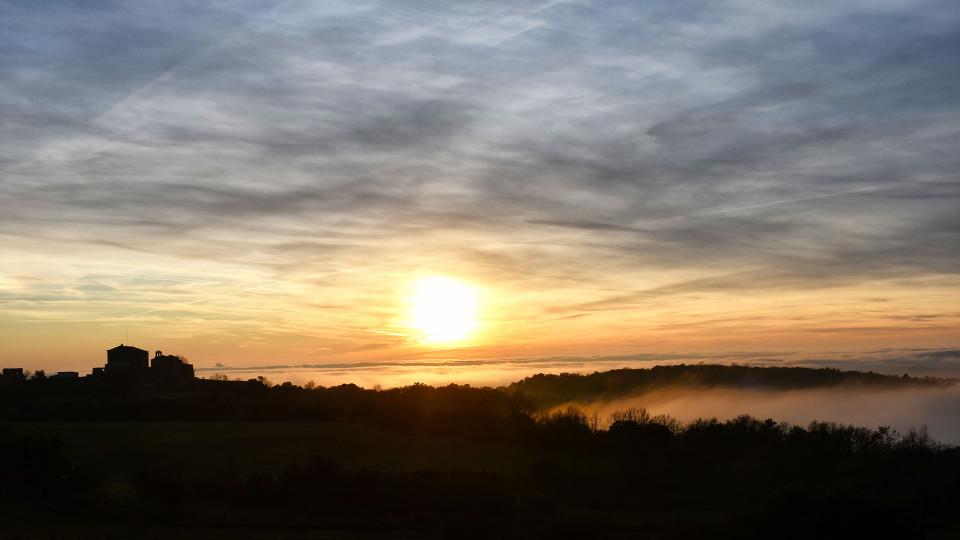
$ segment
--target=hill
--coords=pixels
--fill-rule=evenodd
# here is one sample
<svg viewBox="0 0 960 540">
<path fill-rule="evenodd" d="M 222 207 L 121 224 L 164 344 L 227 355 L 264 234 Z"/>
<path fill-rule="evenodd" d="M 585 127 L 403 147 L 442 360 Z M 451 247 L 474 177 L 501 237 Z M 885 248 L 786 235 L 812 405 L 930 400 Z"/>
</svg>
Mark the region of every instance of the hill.
<svg viewBox="0 0 960 540">
<path fill-rule="evenodd" d="M 570 373 L 533 375 L 504 387 L 507 393 L 522 397 L 538 407 L 548 407 L 573 402 L 585 402 L 609 400 L 656 390 L 675 389 L 713 389 L 717 388 L 738 389 L 793 390 L 840 387 L 880 389 L 944 387 L 954 385 L 956 380 L 929 377 L 917 378 L 904 375 L 899 377 L 871 372 L 844 371 L 831 368 L 773 367 L 706 364 L 688 365 L 657 366 L 647 369 L 620 369 L 583 375 Z"/>
<path fill-rule="evenodd" d="M 30 381 L 0 388 L 0 460 L 0 513 L 7 536 L 18 538 L 94 537 L 99 538 L 561 538 L 748 539 L 773 538 L 956 538 L 960 528 L 955 509 L 960 503 L 960 449 L 933 442 L 923 430 L 900 433 L 886 427 L 874 429 L 820 422 L 799 426 L 743 416 L 724 421 L 702 419 L 686 423 L 639 409 L 624 409 L 603 420 L 555 403 L 671 386 L 803 388 L 820 387 L 939 387 L 952 382 L 822 370 L 709 366 L 675 366 L 579 375 L 538 375 L 499 389 L 452 385 L 436 388 L 424 384 L 378 391 L 350 385 L 310 388 L 253 381 L 196 380 L 177 387 L 106 385 L 101 381 Z"/>
</svg>

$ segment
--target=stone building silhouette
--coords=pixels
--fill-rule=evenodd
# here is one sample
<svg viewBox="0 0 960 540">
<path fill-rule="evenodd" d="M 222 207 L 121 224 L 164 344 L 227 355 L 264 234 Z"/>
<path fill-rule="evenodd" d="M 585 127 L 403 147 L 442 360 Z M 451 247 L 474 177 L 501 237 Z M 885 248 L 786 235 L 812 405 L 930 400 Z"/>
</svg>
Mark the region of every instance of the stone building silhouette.
<svg viewBox="0 0 960 540">
<path fill-rule="evenodd" d="M 122 344 L 107 351 L 107 362 L 104 371 L 106 375 L 114 377 L 118 376 L 126 378 L 140 378 L 145 374 L 148 368 L 148 351 L 134 347 Z"/>
<path fill-rule="evenodd" d="M 0 377 L 0 381 L 4 384 L 8 384 L 22 382 L 26 380 L 26 375 L 23 368 L 3 368 Z"/>
<path fill-rule="evenodd" d="M 150 372 L 151 378 L 161 383 L 172 383 L 192 380 L 194 377 L 194 369 L 192 365 L 185 362 L 182 357 L 174 355 L 163 355 L 162 351 L 157 350 L 151 362 L 150 367 Z"/>
<path fill-rule="evenodd" d="M 107 351 L 107 363 L 103 369 L 94 368 L 93 376 L 98 377 L 102 376 L 110 380 L 120 380 L 134 382 L 153 383 L 167 385 L 187 382 L 194 379 L 194 368 L 181 357 L 174 355 L 164 355 L 159 349 L 151 360 L 148 351 L 135 347 L 122 344 Z"/>
</svg>

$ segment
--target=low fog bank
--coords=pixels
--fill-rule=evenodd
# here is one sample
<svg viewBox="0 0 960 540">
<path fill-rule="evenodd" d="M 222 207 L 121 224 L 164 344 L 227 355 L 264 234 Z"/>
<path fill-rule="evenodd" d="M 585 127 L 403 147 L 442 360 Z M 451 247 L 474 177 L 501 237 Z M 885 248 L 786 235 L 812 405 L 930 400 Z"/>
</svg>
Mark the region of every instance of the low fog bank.
<svg viewBox="0 0 960 540">
<path fill-rule="evenodd" d="M 805 367 L 865 371 L 896 375 L 907 373 L 911 376 L 960 377 L 960 348 L 932 349 L 908 349 L 886 349 L 870 351 L 835 351 L 813 355 L 801 352 L 732 352 L 710 353 L 644 354 L 608 356 L 516 358 L 508 359 L 430 359 L 395 361 L 285 365 L 233 366 L 218 364 L 211 366 L 198 366 L 196 370 L 199 376 L 226 375 L 231 378 L 247 379 L 264 376 L 277 383 L 288 382 L 301 385 L 311 381 L 324 387 L 351 383 L 366 387 L 397 387 L 419 382 L 436 386 L 453 383 L 480 386 L 501 386 L 538 373 L 571 373 L 586 374 L 624 368 L 648 368 L 658 365 L 692 364 L 701 363 L 755 366 Z"/>
<path fill-rule="evenodd" d="M 681 389 L 658 391 L 616 400 L 585 403 L 571 403 L 589 414 L 597 413 L 600 418 L 608 418 L 613 412 L 634 407 L 647 409 L 651 414 L 667 414 L 683 422 L 688 422 L 701 418 L 729 419 L 743 414 L 804 426 L 813 420 L 869 427 L 889 426 L 903 433 L 926 425 L 931 437 L 946 444 L 960 444 L 960 386 L 955 385 L 950 387 L 917 389 L 867 389 L 852 387 L 838 387 L 808 390 L 775 391 L 755 389 L 711 389 L 701 390 Z"/>
<path fill-rule="evenodd" d="M 609 361 L 590 359 L 525 359 L 508 361 L 490 360 L 414 361 L 400 363 L 387 362 L 325 365 L 237 367 L 201 367 L 196 370 L 199 376 L 208 377 L 214 374 L 223 374 L 232 379 L 246 379 L 264 376 L 276 383 L 289 382 L 300 385 L 310 382 L 323 386 L 333 386 L 343 384 L 355 384 L 367 388 L 379 387 L 390 388 L 420 383 L 436 386 L 452 384 L 467 384 L 480 387 L 498 387 L 538 373 L 555 373 L 566 372 L 587 374 L 592 372 L 626 368 L 644 368 L 653 365 L 650 361 L 626 362 L 622 360 Z M 665 365 L 672 362 L 658 362 Z"/>
</svg>

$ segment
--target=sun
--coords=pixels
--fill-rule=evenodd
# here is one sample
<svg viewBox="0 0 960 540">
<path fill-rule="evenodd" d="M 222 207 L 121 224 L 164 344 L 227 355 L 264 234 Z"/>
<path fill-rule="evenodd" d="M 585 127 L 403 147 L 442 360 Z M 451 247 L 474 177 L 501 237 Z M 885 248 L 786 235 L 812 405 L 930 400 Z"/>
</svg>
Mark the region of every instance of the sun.
<svg viewBox="0 0 960 540">
<path fill-rule="evenodd" d="M 423 343 L 448 343 L 462 340 L 468 337 L 476 328 L 477 293 L 475 288 L 465 282 L 445 276 L 428 276 L 419 279 L 413 283 L 410 299 L 410 325 Z"/>
</svg>

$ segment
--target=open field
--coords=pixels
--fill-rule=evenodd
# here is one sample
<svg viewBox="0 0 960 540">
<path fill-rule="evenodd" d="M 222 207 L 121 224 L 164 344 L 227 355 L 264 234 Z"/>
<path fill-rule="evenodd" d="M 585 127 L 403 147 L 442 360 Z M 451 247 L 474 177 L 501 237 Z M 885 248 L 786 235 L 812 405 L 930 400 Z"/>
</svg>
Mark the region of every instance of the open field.
<svg viewBox="0 0 960 540">
<path fill-rule="evenodd" d="M 173 422 L 18 422 L 13 425 L 17 433 L 56 438 L 64 442 L 64 453 L 77 463 L 101 463 L 113 472 L 128 475 L 145 466 L 179 465 L 190 471 L 209 472 L 232 468 L 253 473 L 276 473 L 291 463 L 319 457 L 342 463 L 346 466 L 407 471 L 428 468 L 474 468 L 505 473 L 520 471 L 528 467 L 533 456 L 502 445 L 391 430 L 387 433 L 374 427 L 340 422 L 302 421 L 247 421 L 225 422 L 197 421 Z"/>
</svg>

